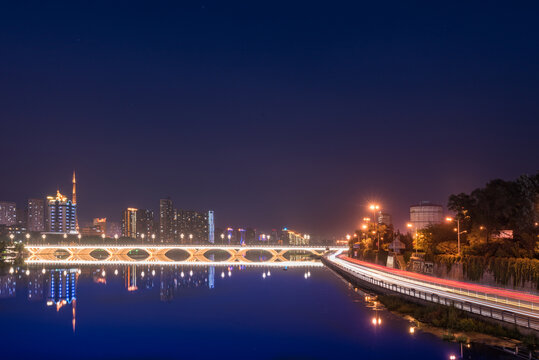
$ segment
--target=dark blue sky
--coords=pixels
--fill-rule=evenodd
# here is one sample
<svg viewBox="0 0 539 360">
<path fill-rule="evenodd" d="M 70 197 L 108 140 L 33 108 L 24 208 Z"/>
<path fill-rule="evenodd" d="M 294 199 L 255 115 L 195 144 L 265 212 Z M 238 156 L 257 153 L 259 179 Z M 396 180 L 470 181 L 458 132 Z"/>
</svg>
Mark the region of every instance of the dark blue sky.
<svg viewBox="0 0 539 360">
<path fill-rule="evenodd" d="M 445 204 L 449 194 L 473 189 L 496 177 L 509 179 L 538 170 L 539 58 L 539 5 L 535 2 L 367 2 L 192 1 L 184 2 L 89 1 L 85 2 L 4 2 L 0 8 L 0 151 L 3 165 L 0 180 L 0 199 L 23 202 L 27 198 L 55 193 L 56 186 L 69 193 L 72 168 L 78 171 L 80 216 L 85 220 L 98 215 L 117 219 L 125 206 L 156 208 L 160 197 L 170 195 L 178 208 L 216 209 L 217 226 L 231 225 L 270 228 L 284 225 L 313 233 L 343 233 L 351 230 L 362 216 L 368 200 L 375 199 L 394 215 L 397 226 L 404 226 L 409 205 L 423 199 Z"/>
</svg>

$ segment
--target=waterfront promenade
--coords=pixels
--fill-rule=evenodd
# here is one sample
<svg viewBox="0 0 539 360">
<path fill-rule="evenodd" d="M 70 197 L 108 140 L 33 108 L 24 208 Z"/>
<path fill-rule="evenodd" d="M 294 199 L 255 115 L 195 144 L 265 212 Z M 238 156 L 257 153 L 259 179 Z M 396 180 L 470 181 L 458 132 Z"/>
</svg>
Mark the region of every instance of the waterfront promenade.
<svg viewBox="0 0 539 360">
<path fill-rule="evenodd" d="M 539 296 L 520 292 L 468 283 L 443 279 L 402 270 L 394 269 L 350 258 L 342 254 L 343 251 L 337 251 L 326 256 L 324 262 L 331 268 L 351 280 L 355 280 L 373 290 L 404 297 L 414 301 L 434 303 L 451 306 L 476 315 L 516 325 L 523 328 L 539 331 Z"/>
</svg>

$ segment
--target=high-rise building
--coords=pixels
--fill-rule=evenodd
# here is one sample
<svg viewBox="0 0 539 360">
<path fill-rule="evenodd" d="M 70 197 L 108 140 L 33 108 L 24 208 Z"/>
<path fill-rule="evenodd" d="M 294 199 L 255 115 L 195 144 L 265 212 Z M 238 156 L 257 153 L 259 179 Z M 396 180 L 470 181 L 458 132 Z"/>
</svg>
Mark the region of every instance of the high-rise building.
<svg viewBox="0 0 539 360">
<path fill-rule="evenodd" d="M 133 208 L 128 208 L 123 211 L 121 231 L 123 237 L 127 237 L 136 238 L 137 236 L 137 210 L 139 209 Z"/>
<path fill-rule="evenodd" d="M 183 243 L 204 242 L 210 241 L 210 227 L 213 234 L 214 232 L 213 215 L 213 211 L 205 212 L 200 212 L 189 210 L 179 210 L 177 213 L 177 229 L 179 238 Z M 211 217 L 211 225 L 210 222 L 210 215 Z"/>
<path fill-rule="evenodd" d="M 50 196 L 47 197 L 47 207 L 48 205 L 47 217 L 48 231 L 58 233 L 77 233 L 76 214 L 76 205 L 64 195 L 57 191 L 56 197 Z"/>
<path fill-rule="evenodd" d="M 377 220 L 378 224 L 391 225 L 392 225 L 392 217 L 389 213 L 385 213 L 380 211 L 377 215 Z"/>
<path fill-rule="evenodd" d="M 16 203 L 12 202 L 0 202 L 0 225 L 13 225 L 17 223 Z"/>
<path fill-rule="evenodd" d="M 27 225 L 28 231 L 41 232 L 45 231 L 45 200 L 38 198 L 33 198 L 28 200 L 27 209 Z"/>
<path fill-rule="evenodd" d="M 172 199 L 168 198 L 166 199 L 160 199 L 159 214 L 159 236 L 162 242 L 174 242 L 174 230 L 175 226 L 174 221 L 174 211 Z"/>
<path fill-rule="evenodd" d="M 144 209 L 138 209 L 136 215 L 136 229 L 137 237 L 141 237 L 143 233 L 147 241 L 152 240 L 151 237 L 154 232 L 154 213 L 152 210 Z"/>
<path fill-rule="evenodd" d="M 410 221 L 414 229 L 419 230 L 424 228 L 431 224 L 439 224 L 443 222 L 443 207 L 440 205 L 433 204 L 427 201 L 423 201 L 418 204 L 410 206 Z"/>
<path fill-rule="evenodd" d="M 120 236 L 122 232 L 121 228 L 121 224 L 117 222 L 113 222 L 107 221 L 107 223 L 106 236 L 109 237 Z"/>
<path fill-rule="evenodd" d="M 291 246 L 307 245 L 309 244 L 310 236 L 308 235 L 301 234 L 294 231 L 285 227 L 285 228 L 282 229 L 280 238 L 282 242 L 283 245 L 293 245 Z"/>
<path fill-rule="evenodd" d="M 77 205 L 76 186 L 76 182 L 75 171 L 73 171 L 72 186 L 72 201 L 73 205 Z M 75 216 L 76 231 L 78 232 L 79 230 L 78 217 L 76 213 Z"/>
<path fill-rule="evenodd" d="M 107 218 L 94 218 L 93 221 L 93 225 L 96 230 L 99 231 L 100 234 L 107 234 Z"/>
<path fill-rule="evenodd" d="M 214 244 L 215 242 L 215 236 L 214 217 L 214 212 L 215 211 L 212 210 L 208 211 L 208 239 L 209 243 Z"/>
</svg>

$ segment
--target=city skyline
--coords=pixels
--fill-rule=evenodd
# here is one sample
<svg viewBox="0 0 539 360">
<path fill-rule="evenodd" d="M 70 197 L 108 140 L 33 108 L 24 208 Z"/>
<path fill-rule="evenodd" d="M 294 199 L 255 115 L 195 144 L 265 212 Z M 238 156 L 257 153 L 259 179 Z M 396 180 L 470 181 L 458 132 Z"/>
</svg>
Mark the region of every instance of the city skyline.
<svg viewBox="0 0 539 360">
<path fill-rule="evenodd" d="M 221 221 L 267 227 L 283 223 L 329 235 L 354 226 L 368 203 L 374 200 L 393 214 L 394 223 L 405 224 L 408 205 L 424 200 L 445 205 L 450 194 L 469 191 L 496 177 L 511 180 L 523 173 L 534 174 L 539 151 L 534 133 L 539 133 L 536 99 L 539 89 L 536 79 L 539 27 L 535 21 L 538 9 L 515 6 L 485 8 L 477 4 L 468 4 L 465 12 L 457 4 L 445 4 L 443 11 L 434 7 L 409 8 L 397 1 L 388 7 L 377 3 L 336 6 L 288 4 L 285 11 L 277 4 L 228 4 L 210 1 L 204 4 L 177 4 L 150 16 L 142 4 L 131 4 L 129 9 L 113 3 L 103 12 L 99 4 L 73 4 L 57 12 L 52 4 L 36 3 L 27 8 L 15 3 L 7 4 L 0 25 L 4 38 L 0 68 L 10 70 L 0 73 L 1 131 L 8 135 L 0 145 L 6 170 L 0 180 L 0 199 L 18 201 L 54 190 L 59 183 L 66 193 L 70 190 L 64 176 L 77 168 L 81 218 L 88 219 L 95 215 L 118 218 L 117 209 L 128 207 L 156 209 L 155 200 L 169 196 L 181 202 L 181 208 L 213 208 Z"/>
</svg>

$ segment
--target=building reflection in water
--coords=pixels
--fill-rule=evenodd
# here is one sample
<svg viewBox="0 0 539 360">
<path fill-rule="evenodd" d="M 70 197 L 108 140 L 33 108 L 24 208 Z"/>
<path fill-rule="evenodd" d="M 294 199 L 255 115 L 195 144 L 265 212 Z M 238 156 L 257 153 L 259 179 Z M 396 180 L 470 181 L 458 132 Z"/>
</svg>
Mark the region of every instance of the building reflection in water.
<svg viewBox="0 0 539 360">
<path fill-rule="evenodd" d="M 28 275 L 28 301 L 39 301 L 43 300 L 44 294 L 44 290 L 45 272 L 39 272 L 35 271 Z"/>
<path fill-rule="evenodd" d="M 15 297 L 16 293 L 16 280 L 15 275 L 11 274 L 7 275 L 0 276 L 0 298 L 4 299 L 5 298 L 10 298 Z"/>
<path fill-rule="evenodd" d="M 64 306 L 72 305 L 72 324 L 73 332 L 75 332 L 76 326 L 76 297 L 77 281 L 80 273 L 80 269 L 51 269 L 49 272 L 49 282 L 46 306 L 55 306 L 58 313 Z"/>
<path fill-rule="evenodd" d="M 183 290 L 196 288 L 205 289 L 214 289 L 216 266 L 194 267 L 181 265 L 170 266 L 126 265 L 122 268 L 114 268 L 110 266 L 97 268 L 86 267 L 83 276 L 92 279 L 95 284 L 107 285 L 107 277 L 113 284 L 115 279 L 120 280 L 123 276 L 125 289 L 130 292 L 150 290 L 159 286 L 159 299 L 165 303 L 181 296 Z M 0 275 L 0 299 L 16 298 L 16 287 L 27 285 L 27 301 L 43 301 L 46 292 L 46 306 L 55 308 L 58 313 L 71 305 L 73 333 L 76 327 L 77 284 L 82 272 L 80 268 L 32 268 L 11 268 L 8 275 Z M 244 265 L 222 267 L 219 271 L 221 278 L 232 277 L 232 271 L 241 271 L 247 269 Z M 264 269 L 263 275 L 264 279 L 272 274 L 268 269 Z M 305 270 L 305 278 L 310 277 L 310 271 Z M 282 270 L 287 270 L 286 265 Z"/>
<path fill-rule="evenodd" d="M 170 301 L 180 294 L 180 289 L 185 288 L 191 288 L 208 287 L 209 289 L 213 289 L 215 285 L 215 266 L 210 266 L 201 270 L 193 271 L 191 268 L 189 271 L 185 271 L 183 267 L 179 268 L 175 267 L 161 267 L 160 272 L 160 297 L 161 301 Z"/>
</svg>

